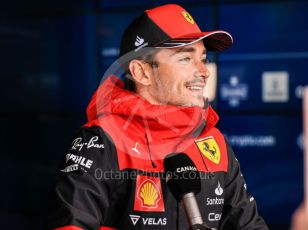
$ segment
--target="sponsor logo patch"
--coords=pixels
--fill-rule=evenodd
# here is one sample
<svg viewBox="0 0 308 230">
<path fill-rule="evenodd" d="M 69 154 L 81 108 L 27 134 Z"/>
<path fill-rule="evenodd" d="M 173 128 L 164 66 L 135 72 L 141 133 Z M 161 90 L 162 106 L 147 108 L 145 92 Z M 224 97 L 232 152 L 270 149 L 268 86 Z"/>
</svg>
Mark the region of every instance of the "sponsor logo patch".
<svg viewBox="0 0 308 230">
<path fill-rule="evenodd" d="M 139 221 L 140 217 L 141 216 L 135 215 L 129 215 L 134 226 L 135 226 L 138 221 Z"/>
<path fill-rule="evenodd" d="M 78 170 L 78 164 L 72 164 L 74 165 L 70 165 L 59 171 L 66 172 L 70 172 Z"/>
<path fill-rule="evenodd" d="M 208 218 L 208 220 L 212 222 L 215 221 L 219 221 L 221 219 L 221 215 L 223 214 L 219 213 L 209 213 Z"/>
<path fill-rule="evenodd" d="M 150 177 L 141 175 L 137 175 L 135 195 L 134 208 L 135 211 L 159 212 L 163 212 L 165 211 L 163 198 L 161 186 L 160 178 L 156 177 Z"/>
<path fill-rule="evenodd" d="M 208 197 L 206 201 L 207 203 L 205 204 L 209 206 L 216 205 L 223 205 L 224 203 L 224 198 L 220 198 L 216 197 L 214 198 L 210 198 Z M 214 191 L 217 196 L 221 196 L 222 195 L 224 191 L 220 184 L 219 180 L 218 183 L 218 184 Z"/>
<path fill-rule="evenodd" d="M 138 215 L 129 215 L 132 222 L 135 227 L 141 217 L 142 222 L 140 223 L 145 226 L 165 226 L 167 223 L 167 218 L 149 217 L 142 217 Z"/>
<path fill-rule="evenodd" d="M 221 186 L 219 181 L 218 180 L 218 185 L 216 189 L 215 188 L 215 193 L 218 197 L 219 196 L 223 194 L 223 190 Z"/>
<path fill-rule="evenodd" d="M 190 14 L 188 12 L 184 11 L 183 10 L 182 14 L 187 21 L 191 24 L 193 25 L 194 24 L 194 20 Z"/>
<path fill-rule="evenodd" d="M 215 205 L 223 205 L 224 203 L 224 199 L 222 198 L 218 198 L 216 197 L 212 199 L 211 198 L 207 198 L 206 203 L 207 201 L 206 205 L 210 206 Z"/>
<path fill-rule="evenodd" d="M 142 38 L 138 36 L 137 36 L 134 44 L 136 48 L 134 51 L 137 52 L 141 49 L 146 46 L 148 46 L 148 42 L 145 42 L 144 38 Z"/>
<path fill-rule="evenodd" d="M 185 167 L 180 167 L 176 169 L 176 172 L 181 173 L 179 172 L 192 171 L 197 171 L 197 168 L 193 166 L 183 166 Z"/>
<path fill-rule="evenodd" d="M 94 136 L 88 141 L 90 142 L 82 142 L 82 138 L 80 137 L 79 137 L 73 140 L 71 149 L 81 151 L 85 146 L 88 149 L 93 148 L 102 149 L 104 148 L 104 144 L 103 144 L 98 143 L 99 136 Z"/>
<path fill-rule="evenodd" d="M 138 146 L 138 142 L 137 141 L 134 148 L 130 148 L 139 155 L 141 155 L 140 151 L 137 149 Z"/>
<path fill-rule="evenodd" d="M 138 46 L 137 47 L 143 44 L 144 43 L 144 39 L 138 36 L 137 36 L 134 44 L 136 45 L 134 46 Z"/>
<path fill-rule="evenodd" d="M 219 149 L 218 145 L 215 140 L 212 136 L 197 140 L 194 142 L 196 143 L 198 148 L 203 155 L 208 159 L 214 163 L 217 164 L 219 164 L 221 157 L 220 149 Z"/>
<path fill-rule="evenodd" d="M 69 153 L 70 154 L 66 154 L 66 163 L 70 160 L 77 164 L 81 166 L 83 166 L 89 169 L 90 169 L 93 163 L 93 161 L 85 158 L 86 157 L 79 156 Z"/>
</svg>

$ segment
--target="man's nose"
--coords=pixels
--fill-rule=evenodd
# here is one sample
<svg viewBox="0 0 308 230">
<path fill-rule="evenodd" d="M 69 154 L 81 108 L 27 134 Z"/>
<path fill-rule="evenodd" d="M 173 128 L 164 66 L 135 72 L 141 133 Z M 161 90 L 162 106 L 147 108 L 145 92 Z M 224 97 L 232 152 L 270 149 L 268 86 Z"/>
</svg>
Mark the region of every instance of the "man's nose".
<svg viewBox="0 0 308 230">
<path fill-rule="evenodd" d="M 201 61 L 197 63 L 196 66 L 196 74 L 195 72 L 194 76 L 197 76 L 205 78 L 205 79 L 209 77 L 210 75 L 209 69 L 208 69 L 206 64 L 203 62 Z"/>
</svg>

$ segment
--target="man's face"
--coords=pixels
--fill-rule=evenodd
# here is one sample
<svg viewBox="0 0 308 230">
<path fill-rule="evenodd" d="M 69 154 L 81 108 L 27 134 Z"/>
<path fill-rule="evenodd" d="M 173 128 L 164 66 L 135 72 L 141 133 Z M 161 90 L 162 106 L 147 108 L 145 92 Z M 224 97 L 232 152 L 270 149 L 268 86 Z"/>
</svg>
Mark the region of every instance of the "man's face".
<svg viewBox="0 0 308 230">
<path fill-rule="evenodd" d="M 155 55 L 155 60 L 159 66 L 153 68 L 151 75 L 151 85 L 147 88 L 150 95 L 149 101 L 153 104 L 165 104 L 181 106 L 198 106 L 203 107 L 204 105 L 203 93 L 206 82 L 209 76 L 209 72 L 206 66 L 206 51 L 203 42 L 199 41 L 190 45 L 178 48 L 162 49 Z"/>
</svg>

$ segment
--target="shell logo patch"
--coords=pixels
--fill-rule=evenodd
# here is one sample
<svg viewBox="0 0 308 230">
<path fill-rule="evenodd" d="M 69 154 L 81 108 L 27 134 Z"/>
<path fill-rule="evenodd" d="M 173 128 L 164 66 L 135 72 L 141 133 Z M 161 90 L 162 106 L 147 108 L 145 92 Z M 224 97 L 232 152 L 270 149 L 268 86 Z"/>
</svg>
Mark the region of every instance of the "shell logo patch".
<svg viewBox="0 0 308 230">
<path fill-rule="evenodd" d="M 141 199 L 144 206 L 153 207 L 157 207 L 157 202 L 161 199 L 158 189 L 157 189 L 155 184 L 150 180 L 147 180 L 141 185 L 139 193 L 137 194 L 139 199 Z"/>
<path fill-rule="evenodd" d="M 163 212 L 165 211 L 161 187 L 160 178 L 156 177 L 152 177 L 140 175 L 138 175 L 136 181 L 135 199 L 134 204 L 134 210 L 137 211 L 159 212 Z"/>
<path fill-rule="evenodd" d="M 208 159 L 214 163 L 217 164 L 219 164 L 221 157 L 220 149 L 219 149 L 218 145 L 215 140 L 212 136 L 197 140 L 194 142 L 196 143 L 198 148 L 203 155 Z"/>
<path fill-rule="evenodd" d="M 182 14 L 187 21 L 191 24 L 193 25 L 194 24 L 194 20 L 190 14 L 188 12 L 184 11 L 183 10 Z"/>
</svg>

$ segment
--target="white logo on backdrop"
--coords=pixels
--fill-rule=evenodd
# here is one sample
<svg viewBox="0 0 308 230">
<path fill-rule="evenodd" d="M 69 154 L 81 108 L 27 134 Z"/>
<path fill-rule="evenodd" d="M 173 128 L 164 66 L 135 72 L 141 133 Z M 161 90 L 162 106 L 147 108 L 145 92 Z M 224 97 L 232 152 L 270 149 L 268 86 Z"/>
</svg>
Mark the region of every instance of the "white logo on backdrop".
<svg viewBox="0 0 308 230">
<path fill-rule="evenodd" d="M 276 144 L 276 137 L 272 135 L 229 135 L 225 134 L 231 146 L 235 146 L 240 148 L 249 147 L 274 147 Z"/>
<path fill-rule="evenodd" d="M 273 71 L 271 72 L 264 72 L 262 75 L 262 99 L 263 101 L 268 103 L 273 102 L 287 102 L 289 99 L 289 73 L 286 71 Z"/>
<path fill-rule="evenodd" d="M 247 84 L 241 83 L 240 84 L 239 77 L 235 75 L 231 75 L 229 79 L 229 84 L 222 84 L 220 90 L 220 95 L 222 100 L 228 101 L 230 107 L 238 107 L 241 101 L 246 100 L 247 100 L 248 96 L 248 90 L 249 92 L 248 86 Z"/>
</svg>

